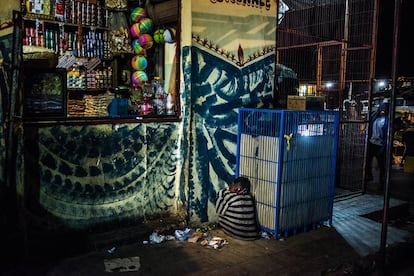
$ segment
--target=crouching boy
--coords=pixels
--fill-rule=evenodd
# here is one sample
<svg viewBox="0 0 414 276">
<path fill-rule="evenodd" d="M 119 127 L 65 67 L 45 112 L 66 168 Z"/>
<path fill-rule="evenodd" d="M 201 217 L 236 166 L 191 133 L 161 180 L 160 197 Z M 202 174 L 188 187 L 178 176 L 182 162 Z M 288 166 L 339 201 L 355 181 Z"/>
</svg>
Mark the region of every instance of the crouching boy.
<svg viewBox="0 0 414 276">
<path fill-rule="evenodd" d="M 245 177 L 237 177 L 228 188 L 223 189 L 218 192 L 216 204 L 216 209 L 218 216 L 219 225 L 226 234 L 235 238 L 245 240 L 253 240 L 258 238 L 259 233 L 256 216 L 256 211 L 254 199 L 250 192 L 250 181 Z"/>
</svg>

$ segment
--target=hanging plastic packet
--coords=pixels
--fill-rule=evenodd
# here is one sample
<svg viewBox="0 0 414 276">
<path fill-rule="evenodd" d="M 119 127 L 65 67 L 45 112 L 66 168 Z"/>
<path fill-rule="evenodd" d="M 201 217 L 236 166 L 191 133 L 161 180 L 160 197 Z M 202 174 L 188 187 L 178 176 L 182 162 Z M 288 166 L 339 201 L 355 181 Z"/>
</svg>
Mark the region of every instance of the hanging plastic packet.
<svg viewBox="0 0 414 276">
<path fill-rule="evenodd" d="M 128 2 L 128 0 L 105 0 L 105 7 L 111 9 L 123 9 L 127 8 Z"/>
<path fill-rule="evenodd" d="M 129 30 L 127 19 L 124 13 L 116 11 L 117 12 L 110 12 L 109 16 L 110 38 L 110 44 L 112 52 L 116 53 L 121 52 L 126 53 L 124 52 L 132 53 L 132 46 L 131 46 Z"/>
<path fill-rule="evenodd" d="M 65 11 L 65 5 L 64 0 L 56 0 L 55 3 L 54 16 L 55 14 L 55 20 L 60 21 L 64 21 Z"/>
</svg>

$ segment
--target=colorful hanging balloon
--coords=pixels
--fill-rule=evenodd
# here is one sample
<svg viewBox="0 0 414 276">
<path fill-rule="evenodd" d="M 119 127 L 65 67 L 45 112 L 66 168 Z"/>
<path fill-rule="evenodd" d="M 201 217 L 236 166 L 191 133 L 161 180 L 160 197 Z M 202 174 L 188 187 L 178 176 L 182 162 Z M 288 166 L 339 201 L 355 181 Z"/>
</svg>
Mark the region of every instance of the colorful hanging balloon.
<svg viewBox="0 0 414 276">
<path fill-rule="evenodd" d="M 133 23 L 135 24 L 131 25 L 130 30 L 131 35 L 134 39 L 135 38 L 139 37 L 140 33 L 140 29 L 139 25 L 141 24 L 138 23 Z"/>
<path fill-rule="evenodd" d="M 147 60 L 144 56 L 140 55 L 135 55 L 131 60 L 131 67 L 135 70 L 139 70 L 141 71 L 146 69 L 148 62 L 147 64 Z"/>
<path fill-rule="evenodd" d="M 147 15 L 145 9 L 140 7 L 136 7 L 131 10 L 130 17 L 132 22 L 137 23 L 144 18 L 148 16 Z"/>
<path fill-rule="evenodd" d="M 153 23 L 152 19 L 148 18 L 144 18 L 139 21 L 139 25 L 140 33 L 142 34 L 146 33 L 150 33 L 151 32 L 153 27 Z"/>
<path fill-rule="evenodd" d="M 153 45 L 153 39 L 151 35 L 147 34 L 143 34 L 139 36 L 138 41 L 139 39 L 139 43 L 145 50 L 150 49 Z"/>
<path fill-rule="evenodd" d="M 145 71 L 139 70 L 140 71 L 135 71 L 131 76 L 132 83 L 136 86 L 141 86 L 144 82 L 148 81 L 148 76 Z"/>
<path fill-rule="evenodd" d="M 134 53 L 138 55 L 142 55 L 145 54 L 145 50 L 140 44 L 138 39 L 134 39 L 132 42 L 132 46 Z"/>
</svg>

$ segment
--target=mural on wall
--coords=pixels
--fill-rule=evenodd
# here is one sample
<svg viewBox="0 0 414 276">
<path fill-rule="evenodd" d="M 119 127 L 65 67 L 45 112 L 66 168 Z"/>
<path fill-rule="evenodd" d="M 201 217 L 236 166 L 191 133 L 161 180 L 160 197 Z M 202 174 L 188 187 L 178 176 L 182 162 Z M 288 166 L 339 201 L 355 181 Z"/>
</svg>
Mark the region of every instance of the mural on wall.
<svg viewBox="0 0 414 276">
<path fill-rule="evenodd" d="M 70 227 L 82 228 L 105 222 L 125 219 L 144 218 L 155 213 L 165 212 L 174 208 L 177 196 L 175 187 L 176 167 L 180 155 L 177 148 L 178 131 L 175 124 L 130 124 L 115 126 L 110 125 L 40 128 L 38 131 L 39 147 L 30 153 L 34 156 L 38 155 L 40 185 L 39 190 L 39 203 L 44 209 Z"/>
<path fill-rule="evenodd" d="M 197 2 L 192 8 L 192 38 L 191 61 L 191 113 L 189 122 L 191 131 L 189 139 L 190 149 L 189 203 L 189 212 L 190 220 L 203 222 L 215 220 L 215 212 L 214 207 L 217 191 L 230 183 L 235 178 L 237 131 L 237 109 L 242 106 L 260 107 L 272 98 L 273 94 L 275 63 L 276 1 L 226 1 L 206 0 Z"/>
</svg>

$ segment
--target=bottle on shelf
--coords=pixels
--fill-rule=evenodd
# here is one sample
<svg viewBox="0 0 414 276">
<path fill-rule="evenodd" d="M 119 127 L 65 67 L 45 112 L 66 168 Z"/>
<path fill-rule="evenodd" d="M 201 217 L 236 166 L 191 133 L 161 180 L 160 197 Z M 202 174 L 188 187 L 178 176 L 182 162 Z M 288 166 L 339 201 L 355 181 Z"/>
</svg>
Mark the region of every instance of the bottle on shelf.
<svg viewBox="0 0 414 276">
<path fill-rule="evenodd" d="M 153 99 L 154 99 L 154 91 L 151 83 L 150 82 L 146 82 L 143 86 L 143 94 L 142 98 L 141 109 L 142 115 L 145 115 L 154 114 L 155 111 Z"/>
<path fill-rule="evenodd" d="M 166 97 L 164 89 L 164 81 L 158 76 L 156 76 L 152 82 L 155 93 L 154 102 L 156 109 L 156 113 L 159 115 L 165 114 L 166 110 Z"/>
<path fill-rule="evenodd" d="M 166 113 L 169 115 L 173 115 L 175 113 L 174 108 L 174 103 L 171 93 L 168 93 L 166 101 Z"/>
</svg>

